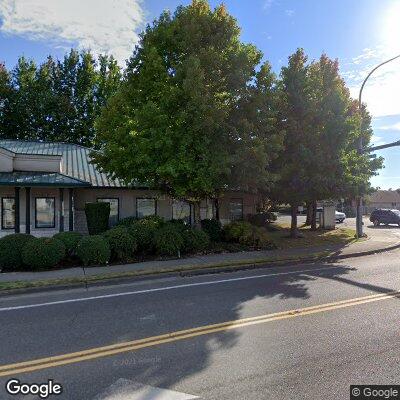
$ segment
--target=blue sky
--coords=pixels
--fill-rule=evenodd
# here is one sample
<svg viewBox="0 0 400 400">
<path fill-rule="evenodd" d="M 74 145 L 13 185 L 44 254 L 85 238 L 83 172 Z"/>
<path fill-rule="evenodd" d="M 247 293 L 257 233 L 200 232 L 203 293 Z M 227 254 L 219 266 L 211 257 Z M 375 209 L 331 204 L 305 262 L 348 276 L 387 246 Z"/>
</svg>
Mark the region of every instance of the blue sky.
<svg viewBox="0 0 400 400">
<path fill-rule="evenodd" d="M 255 43 L 263 52 L 265 59 L 269 60 L 277 73 L 288 57 L 298 47 L 303 47 L 311 59 L 318 58 L 323 51 L 331 57 L 339 59 L 342 73 L 353 95 L 357 96 L 361 82 L 371 68 L 387 58 L 400 53 L 400 0 L 225 0 L 225 4 L 229 12 L 236 17 L 242 29 L 242 41 Z M 0 0 L 0 61 L 4 61 L 9 68 L 15 65 L 18 56 L 24 55 L 41 63 L 49 53 L 60 58 L 71 47 L 82 49 L 90 48 L 94 52 L 107 52 L 115 54 L 122 64 L 131 51 L 137 39 L 137 35 L 145 25 L 159 15 L 163 9 L 173 10 L 180 4 L 187 4 L 189 1 L 161 0 Z M 374 137 L 372 142 L 379 144 L 400 139 L 400 59 L 379 70 L 367 84 L 364 94 L 364 98 L 373 116 Z M 400 147 L 379 152 L 385 159 L 385 168 L 371 183 L 382 188 L 400 188 Z M 221 2 L 211 0 L 211 5 L 215 6 Z"/>
</svg>

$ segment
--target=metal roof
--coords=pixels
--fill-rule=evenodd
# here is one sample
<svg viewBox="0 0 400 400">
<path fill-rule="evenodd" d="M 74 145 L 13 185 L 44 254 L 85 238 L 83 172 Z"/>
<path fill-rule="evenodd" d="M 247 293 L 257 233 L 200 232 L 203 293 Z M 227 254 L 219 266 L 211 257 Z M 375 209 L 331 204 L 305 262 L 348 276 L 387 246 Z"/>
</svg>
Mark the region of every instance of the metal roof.
<svg viewBox="0 0 400 400">
<path fill-rule="evenodd" d="M 13 184 L 11 185 L 15 186 L 51 186 L 67 188 L 68 187 L 84 187 L 91 186 L 89 183 L 76 179 L 70 177 L 59 173 L 43 172 L 31 172 L 16 171 L 12 172 L 0 172 L 0 186 Z"/>
<path fill-rule="evenodd" d="M 110 179 L 106 174 L 100 172 L 91 161 L 89 154 L 92 149 L 75 144 L 59 142 L 46 142 L 4 139 L 0 141 L 0 146 L 12 152 L 19 154 L 54 155 L 62 156 L 62 173 L 67 177 L 82 181 L 94 187 L 127 187 L 119 180 Z M 46 179 L 52 180 L 48 176 Z"/>
</svg>

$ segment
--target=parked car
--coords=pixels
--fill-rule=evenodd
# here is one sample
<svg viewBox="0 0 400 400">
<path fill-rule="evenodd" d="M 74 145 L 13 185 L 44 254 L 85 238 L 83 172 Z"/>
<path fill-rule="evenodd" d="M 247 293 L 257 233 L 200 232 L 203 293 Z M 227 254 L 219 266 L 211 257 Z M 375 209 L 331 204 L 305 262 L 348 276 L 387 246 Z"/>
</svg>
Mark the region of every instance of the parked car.
<svg viewBox="0 0 400 400">
<path fill-rule="evenodd" d="M 381 209 L 377 209 L 373 210 L 370 216 L 370 221 L 375 225 L 373 226 L 378 226 L 381 224 L 386 224 L 384 225 L 392 224 L 396 224 L 400 226 L 400 212 L 399 210 Z"/>
<path fill-rule="evenodd" d="M 336 211 L 335 209 L 335 221 L 339 223 L 343 223 L 343 222 L 346 218 L 346 214 L 342 212 Z"/>
</svg>

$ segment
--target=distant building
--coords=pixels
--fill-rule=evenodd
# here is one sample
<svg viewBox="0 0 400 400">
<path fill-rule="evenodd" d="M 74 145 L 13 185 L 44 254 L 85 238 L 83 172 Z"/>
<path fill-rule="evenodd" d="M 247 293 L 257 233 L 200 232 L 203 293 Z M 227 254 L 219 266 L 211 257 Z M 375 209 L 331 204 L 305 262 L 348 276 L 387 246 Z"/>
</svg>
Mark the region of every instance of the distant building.
<svg viewBox="0 0 400 400">
<path fill-rule="evenodd" d="M 365 213 L 369 213 L 377 208 L 396 209 L 400 210 L 400 191 L 394 190 L 379 190 L 365 197 Z"/>
</svg>

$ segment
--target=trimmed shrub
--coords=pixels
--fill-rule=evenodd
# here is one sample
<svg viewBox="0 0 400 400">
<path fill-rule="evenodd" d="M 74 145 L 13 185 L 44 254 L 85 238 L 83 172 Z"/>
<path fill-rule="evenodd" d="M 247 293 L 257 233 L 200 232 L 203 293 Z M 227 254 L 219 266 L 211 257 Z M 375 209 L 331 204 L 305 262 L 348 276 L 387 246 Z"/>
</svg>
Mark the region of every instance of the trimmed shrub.
<svg viewBox="0 0 400 400">
<path fill-rule="evenodd" d="M 242 238 L 249 235 L 250 234 L 252 230 L 252 226 L 249 222 L 245 221 L 234 221 L 224 226 L 224 233 L 225 239 L 229 242 L 233 242 L 240 243 L 241 239 Z"/>
<path fill-rule="evenodd" d="M 81 234 L 77 232 L 70 231 L 68 232 L 61 232 L 54 235 L 53 238 L 56 239 L 60 240 L 64 245 L 66 249 L 66 252 L 67 256 L 71 256 L 75 254 L 76 253 L 76 249 L 79 242 L 82 238 L 82 234 Z"/>
<path fill-rule="evenodd" d="M 209 247 L 210 241 L 208 234 L 204 231 L 196 229 L 187 229 L 182 232 L 183 236 L 184 243 L 183 247 L 183 251 L 189 253 L 193 253 L 203 251 Z"/>
<path fill-rule="evenodd" d="M 239 238 L 239 243 L 249 246 L 254 247 L 269 248 L 271 249 L 276 247 L 272 241 L 271 241 L 269 236 L 266 230 L 262 227 L 252 226 L 250 230 L 245 232 L 242 237 Z"/>
<path fill-rule="evenodd" d="M 247 216 L 247 220 L 253 225 L 257 226 L 264 227 L 271 223 L 271 222 L 276 221 L 277 217 L 275 213 L 271 212 L 264 212 L 255 214 L 250 214 Z"/>
<path fill-rule="evenodd" d="M 83 263 L 85 265 L 92 265 L 105 264 L 109 261 L 111 254 L 110 246 L 107 241 L 103 236 L 99 235 L 93 235 L 91 236 L 84 236 L 79 242 L 77 246 L 77 255 Z"/>
<path fill-rule="evenodd" d="M 28 241 L 25 245 L 22 251 L 22 259 L 25 264 L 34 269 L 44 269 L 56 266 L 65 256 L 66 252 L 65 245 L 60 240 L 53 238 L 36 238 Z"/>
<path fill-rule="evenodd" d="M 155 233 L 159 228 L 165 224 L 164 220 L 157 216 L 150 216 L 142 219 L 138 220 L 131 224 L 128 228 L 128 233 L 134 238 L 137 245 L 137 250 L 142 253 L 152 253 L 155 251 L 154 238 Z"/>
<path fill-rule="evenodd" d="M 208 235 L 210 240 L 215 242 L 222 241 L 223 239 L 223 231 L 222 227 L 221 222 L 215 219 L 205 219 L 201 221 L 201 226 L 203 231 L 205 231 Z"/>
<path fill-rule="evenodd" d="M 96 202 L 92 203 L 85 203 L 85 212 L 88 229 L 90 235 L 98 235 L 106 231 L 109 225 L 110 205 L 108 202 Z"/>
<path fill-rule="evenodd" d="M 119 220 L 116 225 L 117 226 L 123 226 L 128 227 L 135 223 L 138 219 L 137 217 L 131 216 L 132 217 L 127 217 Z"/>
<path fill-rule="evenodd" d="M 154 235 L 154 242 L 155 248 L 158 253 L 162 255 L 178 255 L 184 246 L 184 241 L 182 233 L 182 229 L 176 224 L 168 223 L 157 229 Z"/>
<path fill-rule="evenodd" d="M 133 256 L 137 248 L 136 239 L 128 233 L 128 229 L 123 226 L 118 226 L 111 229 L 104 233 L 104 236 L 108 242 L 112 253 L 112 258 L 124 261 Z"/>
<path fill-rule="evenodd" d="M 244 221 L 236 221 L 232 222 L 224 227 L 226 239 L 231 242 L 253 247 L 275 248 L 275 246 L 269 237 L 266 229 L 252 225 L 248 222 Z"/>
<path fill-rule="evenodd" d="M 4 270 L 10 271 L 14 270 L 18 270 L 23 267 L 22 254 L 22 250 L 26 243 L 27 243 L 35 237 L 29 234 L 19 233 L 14 234 L 10 234 L 1 238 L 0 241 L 0 267 Z"/>
</svg>

